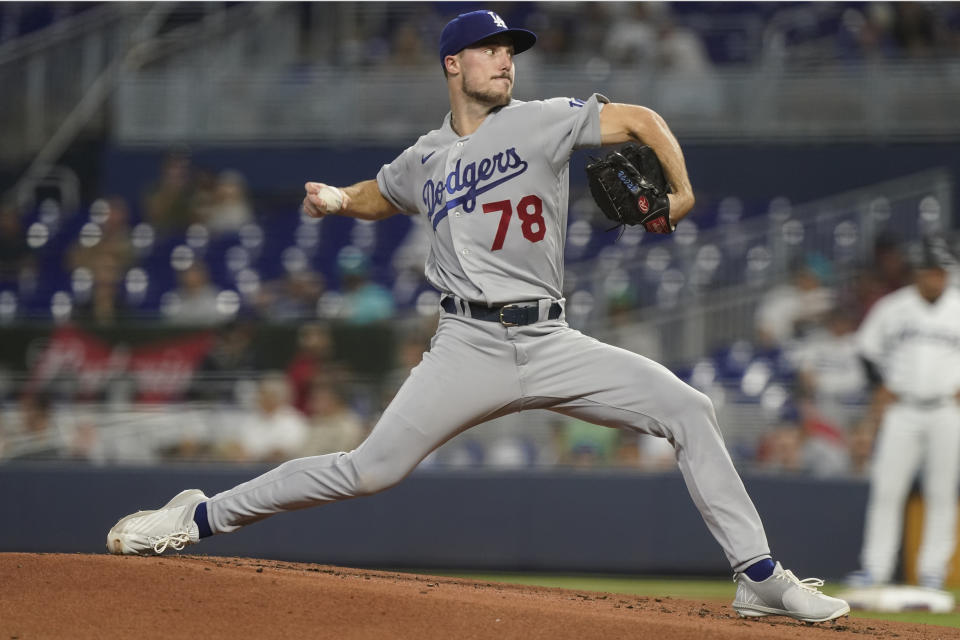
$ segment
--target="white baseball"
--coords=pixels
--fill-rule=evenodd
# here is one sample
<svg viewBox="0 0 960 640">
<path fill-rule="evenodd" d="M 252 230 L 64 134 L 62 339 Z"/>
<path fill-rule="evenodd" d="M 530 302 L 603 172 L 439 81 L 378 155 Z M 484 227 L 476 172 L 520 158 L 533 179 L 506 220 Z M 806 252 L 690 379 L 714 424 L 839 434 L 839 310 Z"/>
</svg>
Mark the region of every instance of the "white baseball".
<svg viewBox="0 0 960 640">
<path fill-rule="evenodd" d="M 329 213 L 336 213 L 340 211 L 343 205 L 344 195 L 340 188 L 324 185 L 316 192 L 315 196 L 321 203 L 323 211 Z"/>
</svg>

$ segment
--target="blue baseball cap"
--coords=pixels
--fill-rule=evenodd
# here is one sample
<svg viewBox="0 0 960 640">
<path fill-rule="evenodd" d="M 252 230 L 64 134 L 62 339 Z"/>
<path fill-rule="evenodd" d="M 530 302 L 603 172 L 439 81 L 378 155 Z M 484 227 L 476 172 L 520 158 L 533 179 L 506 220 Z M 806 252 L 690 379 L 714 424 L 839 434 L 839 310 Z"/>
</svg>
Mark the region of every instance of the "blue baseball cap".
<svg viewBox="0 0 960 640">
<path fill-rule="evenodd" d="M 491 36 L 503 33 L 508 35 L 513 42 L 515 54 L 528 50 L 533 46 L 537 38 L 533 32 L 524 29 L 508 28 L 505 22 L 499 15 L 492 11 L 480 10 L 458 15 L 445 26 L 441 34 L 439 51 L 442 65 L 446 56 L 455 54 L 467 47 Z"/>
</svg>

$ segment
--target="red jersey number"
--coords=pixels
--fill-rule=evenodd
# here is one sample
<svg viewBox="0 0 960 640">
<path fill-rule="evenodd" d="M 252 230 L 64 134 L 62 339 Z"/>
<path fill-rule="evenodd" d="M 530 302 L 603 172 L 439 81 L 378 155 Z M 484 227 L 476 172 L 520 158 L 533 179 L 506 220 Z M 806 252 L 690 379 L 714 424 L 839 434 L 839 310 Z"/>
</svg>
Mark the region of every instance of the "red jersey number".
<svg viewBox="0 0 960 640">
<path fill-rule="evenodd" d="M 543 203 L 539 197 L 533 194 L 522 197 L 517 204 L 516 210 L 521 223 L 521 232 L 526 239 L 533 243 L 538 242 L 544 238 L 546 231 L 546 225 L 543 216 Z M 513 213 L 513 207 L 510 199 L 482 204 L 483 213 L 500 212 L 501 216 L 493 243 L 491 247 L 491 251 L 502 249 L 509 227 L 509 223 Z"/>
</svg>

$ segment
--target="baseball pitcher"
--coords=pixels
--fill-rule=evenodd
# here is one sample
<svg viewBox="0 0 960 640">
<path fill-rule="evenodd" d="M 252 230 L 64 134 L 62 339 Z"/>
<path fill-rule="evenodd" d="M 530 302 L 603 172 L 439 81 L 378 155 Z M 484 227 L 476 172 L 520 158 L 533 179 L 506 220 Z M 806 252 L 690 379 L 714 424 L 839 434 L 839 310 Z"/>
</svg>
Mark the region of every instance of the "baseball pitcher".
<svg viewBox="0 0 960 640">
<path fill-rule="evenodd" d="M 669 439 L 692 498 L 732 566 L 738 587 L 733 607 L 743 616 L 783 615 L 810 622 L 831 620 L 849 612 L 847 603 L 821 594 L 819 579 L 799 580 L 771 558 L 762 523 L 727 453 L 710 400 L 652 360 L 600 342 L 570 328 L 564 320 L 563 259 L 568 207 L 568 162 L 574 149 L 632 142 L 648 146 L 661 165 L 667 188 L 647 165 L 652 155 L 632 146 L 605 158 L 590 174 L 591 189 L 606 214 L 625 224 L 642 224 L 648 232 L 671 233 L 695 202 L 680 146 L 661 117 L 645 107 L 611 103 L 603 95 L 524 102 L 512 99 L 515 74 L 514 56 L 532 47 L 537 37 L 529 31 L 509 28 L 494 11 L 473 11 L 448 22 L 440 37 L 439 54 L 451 106 L 440 127 L 426 134 L 379 171 L 376 178 L 342 188 L 308 182 L 302 208 L 312 216 L 341 215 L 376 221 L 400 213 L 420 216 L 430 230 L 431 248 L 425 267 L 427 278 L 442 293 L 439 326 L 430 346 L 366 440 L 353 451 L 292 460 L 259 477 L 209 498 L 197 489 L 182 492 L 160 510 L 139 512 L 120 520 L 107 536 L 108 550 L 120 554 L 156 554 L 190 545 L 209 535 L 231 532 L 274 514 L 379 492 L 400 482 L 432 451 L 465 429 L 513 411 L 542 408 L 601 425 L 633 430 Z"/>
</svg>

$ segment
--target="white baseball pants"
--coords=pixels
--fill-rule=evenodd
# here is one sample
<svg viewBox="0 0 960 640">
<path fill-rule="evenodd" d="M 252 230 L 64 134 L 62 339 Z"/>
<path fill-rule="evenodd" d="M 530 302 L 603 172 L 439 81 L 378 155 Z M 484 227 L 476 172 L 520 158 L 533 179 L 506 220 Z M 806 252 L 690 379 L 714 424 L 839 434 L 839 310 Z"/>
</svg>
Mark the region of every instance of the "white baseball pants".
<svg viewBox="0 0 960 640">
<path fill-rule="evenodd" d="M 918 559 L 918 575 L 934 584 L 943 582 L 954 549 L 957 513 L 958 485 L 960 478 L 960 407 L 950 399 L 937 408 L 923 409 L 900 403 L 890 406 L 883 418 L 874 455 L 861 561 L 863 567 L 876 580 L 883 583 L 891 581 L 896 565 L 896 556 L 901 544 L 905 500 L 921 465 L 925 504 L 924 529 Z"/>
</svg>

